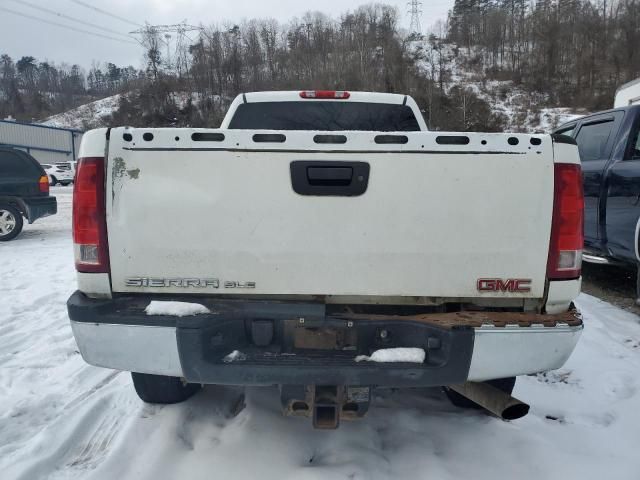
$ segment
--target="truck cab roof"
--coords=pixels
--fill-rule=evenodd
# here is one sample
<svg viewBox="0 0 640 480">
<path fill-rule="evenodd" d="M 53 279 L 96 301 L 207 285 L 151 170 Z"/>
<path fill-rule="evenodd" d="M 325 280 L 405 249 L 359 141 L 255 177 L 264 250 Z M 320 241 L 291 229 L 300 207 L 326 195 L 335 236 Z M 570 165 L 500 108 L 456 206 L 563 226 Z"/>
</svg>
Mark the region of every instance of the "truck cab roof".
<svg viewBox="0 0 640 480">
<path fill-rule="evenodd" d="M 335 94 L 335 98 L 323 98 L 323 100 L 331 101 L 352 102 L 382 103 L 389 104 L 396 104 L 400 105 L 405 103 L 409 97 L 407 95 L 390 93 L 351 91 L 320 91 L 323 92 L 331 92 Z M 272 91 L 250 92 L 245 93 L 237 96 L 243 101 L 250 102 L 296 101 L 301 101 L 305 100 L 300 93 L 320 92 L 315 90 L 302 91 L 296 90 L 294 91 Z M 309 97 L 312 101 L 318 98 Z M 349 96 L 339 96 L 345 94 Z"/>
<path fill-rule="evenodd" d="M 243 109 L 242 105 L 259 103 L 277 104 L 286 103 L 290 108 L 292 103 L 301 104 L 354 103 L 362 104 L 352 110 L 360 112 L 366 108 L 364 104 L 370 104 L 376 115 L 383 115 L 388 117 L 391 121 L 387 123 L 378 121 L 371 123 L 364 122 L 359 125 L 352 116 L 343 117 L 330 128 L 319 121 L 320 127 L 314 128 L 307 123 L 291 128 L 283 128 L 282 122 L 275 124 L 273 118 L 263 120 L 263 125 L 270 125 L 265 129 L 318 130 L 383 130 L 428 131 L 426 123 L 415 100 L 407 95 L 390 93 L 314 90 L 295 91 L 273 91 L 249 92 L 238 95 L 231 104 L 220 128 L 224 129 L 231 128 L 252 129 L 261 128 L 255 124 L 256 116 L 252 111 L 250 117 L 255 120 L 250 125 L 239 122 L 237 117 L 238 111 Z M 383 105 L 396 106 L 396 108 L 382 109 Z M 391 120 L 392 116 L 402 117 L 404 110 L 405 118 L 398 118 Z M 340 115 L 344 115 L 344 109 L 340 109 Z M 415 117 L 413 122 L 407 117 Z M 330 110 L 326 107 L 317 110 Z M 296 112 L 299 119 L 301 112 Z M 334 117 L 336 112 L 331 112 Z"/>
</svg>

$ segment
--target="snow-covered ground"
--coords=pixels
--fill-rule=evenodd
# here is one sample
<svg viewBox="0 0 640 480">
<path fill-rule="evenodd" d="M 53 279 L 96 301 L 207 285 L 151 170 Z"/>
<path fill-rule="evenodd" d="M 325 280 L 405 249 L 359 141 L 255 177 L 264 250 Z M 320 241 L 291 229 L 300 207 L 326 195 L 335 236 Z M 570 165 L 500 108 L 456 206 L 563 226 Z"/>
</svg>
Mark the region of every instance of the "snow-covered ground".
<svg viewBox="0 0 640 480">
<path fill-rule="evenodd" d="M 402 390 L 378 393 L 369 415 L 361 421 L 343 424 L 338 431 L 315 431 L 305 419 L 281 417 L 277 389 L 208 387 L 184 404 L 168 406 L 147 406 L 137 399 L 128 374 L 87 366 L 78 354 L 66 316 L 65 301 L 75 287 L 70 232 L 71 187 L 52 188 L 58 199 L 60 214 L 29 225 L 17 240 L 0 245 L 0 479 L 26 479 L 227 479 L 463 479 L 586 479 L 629 480 L 640 478 L 640 318 L 585 294 L 578 300 L 587 326 L 575 353 L 560 371 L 520 378 L 514 394 L 533 405 L 529 416 L 507 423 L 478 412 L 461 411 L 450 405 L 438 389 Z"/>
</svg>

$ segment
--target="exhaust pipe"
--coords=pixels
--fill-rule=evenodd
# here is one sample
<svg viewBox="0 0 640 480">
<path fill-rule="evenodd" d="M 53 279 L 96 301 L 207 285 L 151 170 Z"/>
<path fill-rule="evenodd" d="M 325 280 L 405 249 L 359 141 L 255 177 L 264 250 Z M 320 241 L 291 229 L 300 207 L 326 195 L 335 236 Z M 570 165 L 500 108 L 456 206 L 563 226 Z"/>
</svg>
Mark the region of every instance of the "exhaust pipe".
<svg viewBox="0 0 640 480">
<path fill-rule="evenodd" d="M 481 382 L 465 382 L 467 383 L 447 386 L 456 392 L 472 401 L 496 416 L 504 420 L 514 420 L 525 416 L 529 411 L 529 405 L 519 400 L 507 393 L 487 383 Z"/>
</svg>

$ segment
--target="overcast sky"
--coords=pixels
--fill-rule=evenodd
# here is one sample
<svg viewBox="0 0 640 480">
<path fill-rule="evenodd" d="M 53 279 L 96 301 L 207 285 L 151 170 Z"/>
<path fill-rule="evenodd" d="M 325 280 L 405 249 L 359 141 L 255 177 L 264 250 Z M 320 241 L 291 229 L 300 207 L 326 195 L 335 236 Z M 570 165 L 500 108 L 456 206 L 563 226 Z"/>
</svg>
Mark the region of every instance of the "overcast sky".
<svg viewBox="0 0 640 480">
<path fill-rule="evenodd" d="M 95 36 L 40 22 L 32 18 L 17 15 L 11 11 L 84 30 L 120 38 L 116 33 L 100 30 L 96 26 L 125 34 L 148 22 L 152 24 L 174 24 L 184 20 L 192 24 L 205 26 L 254 18 L 274 18 L 283 24 L 295 17 L 300 17 L 308 10 L 317 10 L 336 18 L 342 13 L 370 2 L 354 0 L 325 0 L 321 2 L 307 2 L 299 0 L 109 0 L 105 1 L 85 0 L 0 0 L 0 53 L 7 53 L 15 59 L 25 55 L 32 55 L 41 61 L 46 59 L 58 63 L 80 64 L 84 68 L 89 68 L 94 60 L 102 63 L 110 61 L 119 65 L 130 64 L 138 68 L 142 65 L 142 48 L 136 44 L 125 43 Z M 422 26 L 425 32 L 437 19 L 444 19 L 454 0 L 423 0 Z M 401 26 L 408 28 L 407 0 L 389 0 L 384 2 L 398 7 L 401 14 Z M 96 7 L 133 23 L 128 23 L 82 5 L 81 3 Z M 63 17 L 65 15 L 88 23 L 82 24 Z"/>
</svg>

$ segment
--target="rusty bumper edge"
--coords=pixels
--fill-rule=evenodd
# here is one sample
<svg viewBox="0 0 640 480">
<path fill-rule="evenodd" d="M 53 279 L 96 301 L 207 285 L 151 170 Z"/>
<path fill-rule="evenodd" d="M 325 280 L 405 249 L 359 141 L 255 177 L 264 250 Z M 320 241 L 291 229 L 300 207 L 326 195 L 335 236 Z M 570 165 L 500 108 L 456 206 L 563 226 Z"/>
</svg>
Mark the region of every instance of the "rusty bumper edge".
<svg viewBox="0 0 640 480">
<path fill-rule="evenodd" d="M 471 327 L 478 328 L 485 326 L 504 327 L 509 326 L 530 327 L 536 325 L 541 325 L 545 327 L 555 327 L 561 325 L 574 326 L 581 326 L 583 322 L 580 313 L 573 308 L 566 312 L 558 314 L 545 314 L 518 312 L 505 312 L 469 311 L 445 313 L 439 313 L 399 316 L 373 315 L 355 314 L 341 315 L 340 317 L 349 320 L 364 319 L 368 320 L 401 321 L 410 321 L 430 324 L 445 328 Z"/>
</svg>

